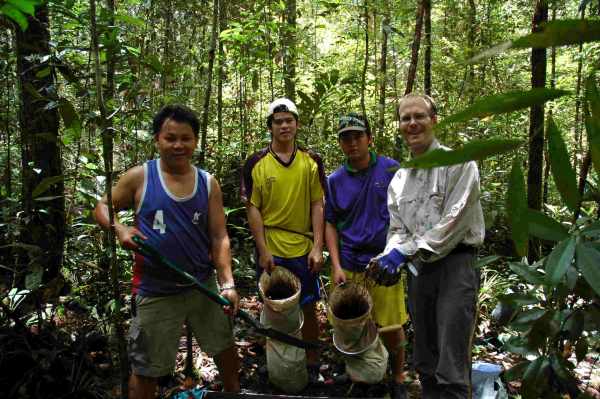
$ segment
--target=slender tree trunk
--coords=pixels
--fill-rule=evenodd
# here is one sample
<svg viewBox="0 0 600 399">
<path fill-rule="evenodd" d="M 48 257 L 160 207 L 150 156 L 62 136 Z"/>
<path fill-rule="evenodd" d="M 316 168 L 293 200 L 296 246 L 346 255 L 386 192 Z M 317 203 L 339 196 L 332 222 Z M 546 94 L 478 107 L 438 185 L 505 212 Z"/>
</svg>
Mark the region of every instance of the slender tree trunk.
<svg viewBox="0 0 600 399">
<path fill-rule="evenodd" d="M 431 53 L 432 49 L 431 36 L 431 0 L 423 0 L 424 4 L 424 39 L 425 43 L 424 60 L 423 68 L 424 72 L 424 91 L 426 95 L 431 95 Z"/>
<path fill-rule="evenodd" d="M 20 241 L 25 244 L 29 244 L 39 247 L 40 253 L 29 252 L 29 270 L 22 270 L 23 273 L 36 270 L 42 272 L 42 282 L 46 283 L 60 276 L 60 269 L 62 265 L 65 230 L 65 210 L 63 173 L 60 146 L 58 109 L 48 106 L 51 101 L 57 101 L 55 90 L 55 71 L 48 74 L 41 72 L 52 65 L 47 61 L 51 53 L 49 46 L 50 36 L 47 4 L 38 5 L 34 17 L 28 17 L 29 26 L 26 31 L 16 28 L 17 73 L 19 81 L 21 106 L 19 112 L 19 119 L 21 130 L 22 182 L 22 203 L 24 214 Z M 40 194 L 35 191 L 46 177 L 58 179 Z M 47 201 L 35 201 L 36 196 L 52 198 Z"/>
<path fill-rule="evenodd" d="M 468 44 L 468 49 L 469 53 L 468 58 L 472 58 L 475 54 L 476 42 L 476 26 L 477 10 L 475 0 L 469 0 L 469 21 Z M 469 102 L 470 105 L 474 102 L 476 94 L 475 91 L 475 67 L 473 63 L 468 64 L 468 80 L 467 87 Z"/>
<path fill-rule="evenodd" d="M 548 203 L 548 184 L 550 172 L 550 166 L 549 157 L 546 149 L 544 152 L 545 156 L 544 160 L 545 164 L 544 169 L 543 185 L 542 200 L 542 204 Z M 556 86 L 556 48 L 554 45 L 551 49 L 551 67 L 550 86 L 553 90 Z M 557 8 L 555 0 L 552 4 L 552 21 L 556 20 L 556 16 Z M 553 113 L 553 108 L 551 105 L 548 112 L 551 117 Z"/>
<path fill-rule="evenodd" d="M 5 96 L 5 113 L 4 117 L 5 125 L 6 151 L 5 176 L 4 185 L 7 199 L 8 198 L 12 197 L 12 172 L 11 157 L 12 159 L 11 150 L 11 136 L 10 123 L 11 115 L 10 111 L 11 105 L 11 91 L 12 85 L 11 81 L 13 77 L 11 71 L 10 57 L 7 57 L 6 62 L 6 67 L 4 75 L 4 80 L 6 89 Z M 9 54 L 11 51 L 10 46 L 11 38 L 11 34 L 8 29 L 6 32 L 7 35 L 5 45 L 5 54 Z"/>
<path fill-rule="evenodd" d="M 366 116 L 366 107 L 365 103 L 366 89 L 366 77 L 368 65 L 369 57 L 369 15 L 368 0 L 364 0 L 364 7 L 365 39 L 365 47 L 364 60 L 362 72 L 361 77 L 361 111 L 364 116 Z"/>
<path fill-rule="evenodd" d="M 216 50 L 216 45 L 218 25 L 219 0 L 213 0 L 213 7 L 212 30 L 208 58 L 208 69 L 206 78 L 207 82 L 206 90 L 204 98 L 202 119 L 200 124 L 201 140 L 201 150 L 199 162 L 200 167 L 205 167 L 205 163 L 207 143 L 207 133 L 208 119 L 210 108 L 210 101 L 212 89 L 212 82 L 213 68 Z"/>
<path fill-rule="evenodd" d="M 387 67 L 388 37 L 390 30 L 390 19 L 388 10 L 387 9 L 382 26 L 381 60 L 380 69 L 380 85 L 379 108 L 378 137 L 384 137 L 385 119 L 385 104 L 386 96 L 387 74 Z"/>
<path fill-rule="evenodd" d="M 296 0 L 286 0 L 286 23 L 283 36 L 284 40 L 282 44 L 284 51 L 284 81 L 286 97 L 295 102 L 295 89 L 296 67 Z"/>
<path fill-rule="evenodd" d="M 172 42 L 173 32 L 172 33 L 173 15 L 171 0 L 163 0 L 164 27 L 163 46 L 163 57 L 162 64 L 163 68 L 161 78 L 161 86 L 163 99 L 167 94 L 168 87 L 171 77 L 170 77 L 172 69 L 171 65 L 172 63 L 170 47 Z"/>
<path fill-rule="evenodd" d="M 225 79 L 225 56 L 222 42 L 219 38 L 218 47 L 218 80 L 217 103 L 217 140 L 219 148 L 222 146 L 223 127 L 223 117 L 222 113 L 223 109 L 223 83 Z M 225 31 L 227 26 L 227 2 L 224 0 L 219 0 L 219 32 Z"/>
<path fill-rule="evenodd" d="M 544 145 L 544 104 L 532 106 L 530 112 L 529 147 L 528 194 L 528 207 L 535 210 L 541 210 L 542 188 L 543 153 Z M 546 73 L 546 49 L 536 49 L 532 49 L 531 64 L 532 75 L 531 82 L 533 88 L 538 88 L 545 87 Z M 548 20 L 548 7 L 545 0 L 537 0 L 534 14 L 532 22 L 532 31 L 536 32 L 540 30 L 540 25 Z M 540 254 L 539 249 L 539 241 L 530 243 L 530 252 L 528 256 L 530 261 L 534 261 L 538 259 Z"/>
<path fill-rule="evenodd" d="M 407 77 L 407 82 L 406 86 L 405 95 L 411 93 L 413 90 L 414 84 L 416 77 L 416 73 L 418 64 L 418 60 L 421 38 L 422 29 L 425 5 L 425 0 L 421 0 L 418 7 L 416 14 L 415 23 L 415 28 L 413 41 L 411 53 L 411 60 L 409 69 Z"/>
<path fill-rule="evenodd" d="M 581 97 L 583 58 L 583 43 L 580 43 L 578 50 L 577 77 L 575 100 L 575 137 L 576 145 L 572 154 L 573 164 L 576 169 L 580 164 L 576 156 L 582 152 L 582 137 L 583 123 L 581 115 L 581 108 L 582 102 Z M 581 12 L 581 20 L 585 20 L 585 5 Z"/>
<path fill-rule="evenodd" d="M 90 0 L 90 26 L 91 50 L 94 59 L 95 81 L 97 106 L 101 116 L 101 123 L 104 165 L 106 181 L 106 193 L 108 202 L 109 220 L 108 240 L 107 238 L 111 281 L 111 285 L 116 306 L 112 316 L 112 321 L 119 350 L 120 381 L 122 396 L 126 398 L 128 390 L 128 363 L 121 312 L 123 302 L 119 284 L 120 278 L 117 260 L 114 224 L 114 210 L 112 201 L 113 171 L 113 146 L 112 131 L 109 127 L 108 113 L 104 96 L 103 89 L 98 40 L 98 32 L 96 22 L 96 0 Z M 114 5 L 109 5 L 109 11 L 113 15 L 108 17 L 114 21 Z M 108 83 L 109 88 L 115 84 Z M 112 95 L 112 91 L 108 91 L 108 95 Z M 113 80 L 115 76 L 109 75 Z M 107 60 L 109 65 L 111 61 Z"/>
</svg>

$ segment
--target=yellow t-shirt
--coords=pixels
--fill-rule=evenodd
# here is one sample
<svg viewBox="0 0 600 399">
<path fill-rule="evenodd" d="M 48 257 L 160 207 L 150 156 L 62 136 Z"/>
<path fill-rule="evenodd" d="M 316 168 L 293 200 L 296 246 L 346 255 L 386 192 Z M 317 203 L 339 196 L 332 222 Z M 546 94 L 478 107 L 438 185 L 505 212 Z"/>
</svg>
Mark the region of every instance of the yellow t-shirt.
<svg viewBox="0 0 600 399">
<path fill-rule="evenodd" d="M 320 157 L 316 154 L 297 147 L 289 162 L 285 165 L 270 149 L 266 148 L 256 153 L 249 158 L 244 167 L 242 185 L 242 198 L 245 202 L 249 202 L 260 211 L 265 227 L 265 237 L 267 246 L 273 255 L 288 258 L 303 256 L 311 250 L 313 243 L 312 238 L 311 203 L 323 198 L 324 169 Z"/>
</svg>

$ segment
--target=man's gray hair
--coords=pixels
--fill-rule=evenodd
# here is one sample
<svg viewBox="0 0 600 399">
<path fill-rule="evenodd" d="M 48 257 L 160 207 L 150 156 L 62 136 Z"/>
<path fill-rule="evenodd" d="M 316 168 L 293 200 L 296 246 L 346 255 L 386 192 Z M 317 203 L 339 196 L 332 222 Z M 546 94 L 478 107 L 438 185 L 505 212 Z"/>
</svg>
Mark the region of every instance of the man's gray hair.
<svg viewBox="0 0 600 399">
<path fill-rule="evenodd" d="M 437 107 L 435 102 L 431 96 L 424 94 L 408 93 L 399 99 L 397 107 L 398 113 L 399 115 L 399 110 L 401 105 L 405 100 L 418 98 L 423 100 L 428 106 L 430 110 L 430 116 L 437 116 Z"/>
</svg>

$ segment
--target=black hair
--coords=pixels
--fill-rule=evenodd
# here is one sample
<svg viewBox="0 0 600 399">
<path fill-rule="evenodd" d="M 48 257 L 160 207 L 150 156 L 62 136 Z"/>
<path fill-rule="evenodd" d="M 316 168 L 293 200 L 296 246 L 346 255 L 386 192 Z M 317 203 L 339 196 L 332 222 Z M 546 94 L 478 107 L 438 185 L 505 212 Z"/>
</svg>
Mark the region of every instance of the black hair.
<svg viewBox="0 0 600 399">
<path fill-rule="evenodd" d="M 272 114 L 268 116 L 267 121 L 267 125 L 270 130 L 272 126 L 272 124 L 273 118 L 275 113 L 282 112 L 288 112 L 292 114 L 297 122 L 298 122 L 298 116 L 293 112 L 284 104 L 277 105 L 274 109 Z"/>
<path fill-rule="evenodd" d="M 199 119 L 193 110 L 181 104 L 170 104 L 163 107 L 154 117 L 152 127 L 153 135 L 156 136 L 161 130 L 164 123 L 167 119 L 171 119 L 179 123 L 187 123 L 192 129 L 194 134 L 197 138 L 199 134 Z"/>
</svg>

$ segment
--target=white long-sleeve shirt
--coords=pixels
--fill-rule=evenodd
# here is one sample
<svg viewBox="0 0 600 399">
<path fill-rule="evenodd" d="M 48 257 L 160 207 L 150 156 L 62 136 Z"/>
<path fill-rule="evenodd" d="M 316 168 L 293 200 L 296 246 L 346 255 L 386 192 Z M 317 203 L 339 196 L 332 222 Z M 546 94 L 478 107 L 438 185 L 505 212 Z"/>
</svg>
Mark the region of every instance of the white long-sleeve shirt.
<svg viewBox="0 0 600 399">
<path fill-rule="evenodd" d="M 485 229 L 483 214 L 480 202 L 479 174 L 475 161 L 462 164 L 426 169 L 402 168 L 397 171 L 388 188 L 388 208 L 390 216 L 390 224 L 384 254 L 396 248 L 408 257 L 415 256 L 425 262 L 433 262 L 447 255 L 460 243 L 475 246 L 481 245 L 484 239 Z M 439 148 L 450 150 L 434 140 L 427 151 Z"/>
</svg>

